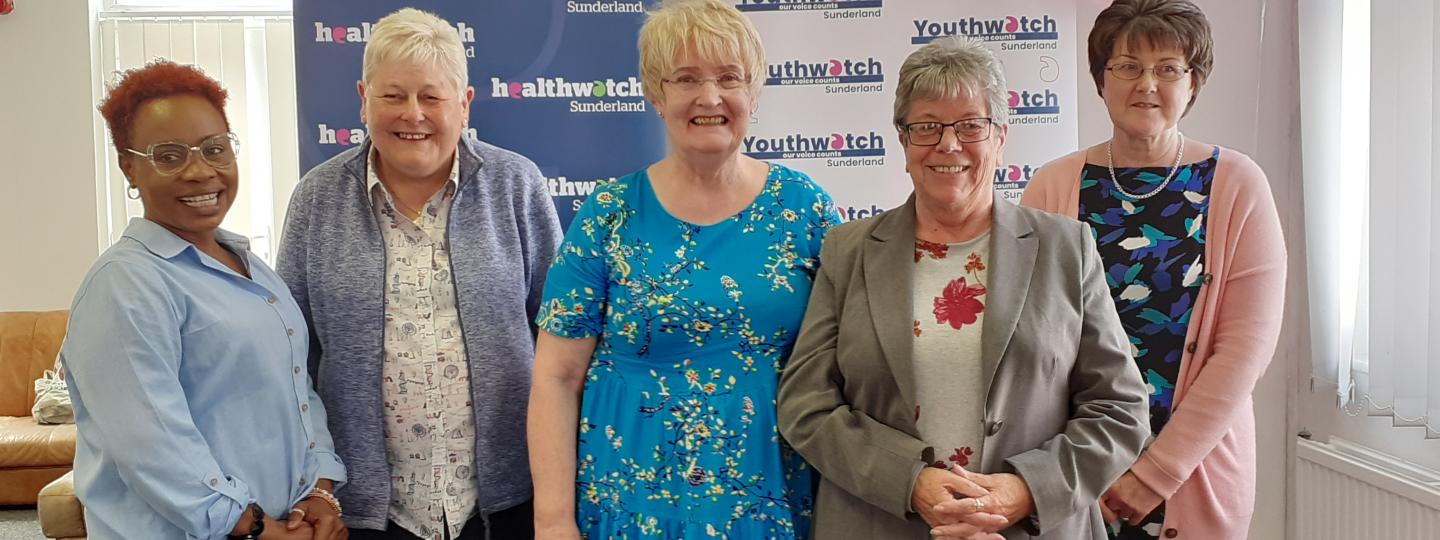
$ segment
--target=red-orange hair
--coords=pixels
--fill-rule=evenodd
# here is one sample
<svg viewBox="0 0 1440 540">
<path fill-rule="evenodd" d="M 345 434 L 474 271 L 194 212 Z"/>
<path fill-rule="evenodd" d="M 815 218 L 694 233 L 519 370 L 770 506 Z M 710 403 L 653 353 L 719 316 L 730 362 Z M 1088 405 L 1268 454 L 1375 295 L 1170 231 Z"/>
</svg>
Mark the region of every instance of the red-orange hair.
<svg viewBox="0 0 1440 540">
<path fill-rule="evenodd" d="M 118 152 L 130 147 L 131 131 L 136 113 L 144 103 L 151 100 L 177 95 L 195 95 L 208 101 L 219 111 L 228 129 L 229 125 L 224 106 L 229 93 L 217 82 L 195 67 L 160 59 L 151 62 L 142 68 L 137 68 L 125 71 L 117 83 L 111 87 L 98 109 L 106 121 L 114 145 Z"/>
</svg>

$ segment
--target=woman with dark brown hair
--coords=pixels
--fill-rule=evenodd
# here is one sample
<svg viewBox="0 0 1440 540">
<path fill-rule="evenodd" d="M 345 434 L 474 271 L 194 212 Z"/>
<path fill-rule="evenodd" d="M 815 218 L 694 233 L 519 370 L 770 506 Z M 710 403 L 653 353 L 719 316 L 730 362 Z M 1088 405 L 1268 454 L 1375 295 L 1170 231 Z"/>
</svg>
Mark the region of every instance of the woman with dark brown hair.
<svg viewBox="0 0 1440 540">
<path fill-rule="evenodd" d="M 1254 505 L 1255 449 L 1251 393 L 1274 352 L 1281 320 L 1286 257 L 1276 210 L 1264 172 L 1246 154 L 1183 136 L 1178 127 L 1211 72 L 1213 43 L 1209 23 L 1198 7 L 1186 0 L 1117 0 L 1099 15 L 1089 38 L 1090 70 L 1114 126 L 1112 139 L 1046 164 L 1030 182 L 1021 204 L 1076 217 L 1091 225 L 1110 289 L 1125 328 L 1137 366 L 1148 387 L 1152 439 L 1138 459 L 1100 499 L 1107 522 L 1121 522 L 1110 536 L 1125 539 L 1176 538 L 1245 539 Z"/>
</svg>

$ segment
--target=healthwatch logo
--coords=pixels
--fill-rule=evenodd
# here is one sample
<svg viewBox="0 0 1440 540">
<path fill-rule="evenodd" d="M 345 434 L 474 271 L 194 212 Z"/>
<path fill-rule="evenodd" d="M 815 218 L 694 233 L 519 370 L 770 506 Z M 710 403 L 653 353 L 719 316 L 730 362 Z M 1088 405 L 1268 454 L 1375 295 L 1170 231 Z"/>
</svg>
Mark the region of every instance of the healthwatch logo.
<svg viewBox="0 0 1440 540">
<path fill-rule="evenodd" d="M 357 26 L 330 26 L 320 22 L 314 22 L 315 42 L 343 44 L 364 43 L 369 41 L 373 28 L 373 24 L 369 22 L 362 22 Z M 456 29 L 462 42 L 467 44 L 475 42 L 475 29 L 463 22 L 456 22 Z"/>
<path fill-rule="evenodd" d="M 841 10 L 846 9 L 870 9 L 882 7 L 882 0 L 739 0 L 736 4 L 736 8 L 741 12 L 789 11 Z"/>
<path fill-rule="evenodd" d="M 334 145 L 345 147 L 362 144 L 367 136 L 365 129 L 358 127 L 332 127 L 324 123 L 317 124 L 318 144 L 327 146 Z M 478 138 L 478 131 L 474 128 L 466 128 L 462 130 L 462 136 L 473 138 Z"/>
<path fill-rule="evenodd" d="M 814 62 L 794 60 L 768 65 L 767 70 L 766 86 L 775 86 L 875 83 L 883 82 L 883 66 L 874 56 L 863 59 L 831 59 Z"/>
<path fill-rule="evenodd" d="M 507 98 L 513 100 L 536 99 L 555 99 L 568 100 L 570 112 L 642 112 L 646 110 L 642 84 L 635 76 L 620 80 L 610 78 L 576 81 L 558 77 L 538 77 L 532 80 L 518 81 L 508 81 L 491 77 L 492 98 Z"/>
<path fill-rule="evenodd" d="M 953 20 L 941 20 L 919 19 L 913 20 L 915 32 L 911 39 L 912 44 L 920 45 L 929 43 L 936 39 L 952 36 L 965 36 L 983 41 L 994 41 L 1041 42 L 1022 47 L 1007 47 L 1002 45 L 1002 50 L 1041 48 L 1052 49 L 1057 47 L 1058 35 L 1058 21 L 1049 15 L 1042 15 L 1038 17 L 1024 16 L 1007 16 L 991 19 L 979 19 L 972 17 Z"/>
<path fill-rule="evenodd" d="M 884 138 L 874 131 L 862 134 L 837 132 L 826 135 L 798 134 L 775 137 L 748 136 L 743 140 L 744 152 L 752 158 L 764 160 L 773 159 L 795 159 L 873 157 L 885 155 Z"/>
</svg>

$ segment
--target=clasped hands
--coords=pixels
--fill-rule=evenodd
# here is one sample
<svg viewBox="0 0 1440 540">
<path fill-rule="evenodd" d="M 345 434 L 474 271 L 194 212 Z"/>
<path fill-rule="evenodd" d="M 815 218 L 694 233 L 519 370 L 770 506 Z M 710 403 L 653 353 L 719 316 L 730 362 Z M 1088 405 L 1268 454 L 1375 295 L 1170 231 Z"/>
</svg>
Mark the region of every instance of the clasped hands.
<svg viewBox="0 0 1440 540">
<path fill-rule="evenodd" d="M 1009 473 L 987 474 L 973 473 L 957 465 L 949 469 L 925 468 L 917 479 L 911 495 L 911 507 L 930 525 L 932 537 L 943 540 L 1004 540 L 1000 532 L 1034 512 L 1034 502 L 1027 485 L 1021 477 Z"/>
</svg>

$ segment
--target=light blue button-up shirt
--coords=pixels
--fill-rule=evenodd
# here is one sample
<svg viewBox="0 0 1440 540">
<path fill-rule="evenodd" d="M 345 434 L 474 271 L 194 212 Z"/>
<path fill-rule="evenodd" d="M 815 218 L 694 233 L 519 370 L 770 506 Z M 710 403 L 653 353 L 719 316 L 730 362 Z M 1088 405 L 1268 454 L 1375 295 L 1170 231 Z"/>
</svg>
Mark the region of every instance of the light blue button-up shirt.
<svg viewBox="0 0 1440 540">
<path fill-rule="evenodd" d="M 120 241 L 102 255 L 85 278 L 73 302 L 67 337 L 61 352 L 79 429 L 74 468 L 77 494 L 84 505 L 89 536 L 94 539 L 208 539 L 228 536 L 248 504 L 256 501 L 270 516 L 282 516 L 323 478 L 344 482 L 346 473 L 334 450 L 323 405 L 313 390 L 307 368 L 308 340 L 306 321 L 280 278 L 248 250 L 247 239 L 220 229 L 216 239 L 243 259 L 252 278 L 245 278 L 156 223 L 133 218 Z"/>
</svg>

